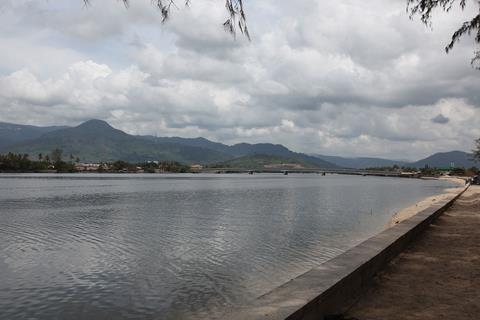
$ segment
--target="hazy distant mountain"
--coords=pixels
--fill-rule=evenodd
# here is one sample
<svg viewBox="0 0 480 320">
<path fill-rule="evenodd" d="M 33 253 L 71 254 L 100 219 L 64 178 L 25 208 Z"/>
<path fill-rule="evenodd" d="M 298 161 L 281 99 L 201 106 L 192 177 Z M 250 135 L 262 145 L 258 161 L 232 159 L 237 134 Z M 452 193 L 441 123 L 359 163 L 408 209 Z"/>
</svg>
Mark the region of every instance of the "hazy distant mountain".
<svg viewBox="0 0 480 320">
<path fill-rule="evenodd" d="M 335 156 L 330 156 L 315 154 L 313 156 L 332 163 L 338 166 L 346 168 L 362 169 L 376 167 L 390 167 L 394 165 L 403 166 L 409 163 L 405 161 L 368 157 L 363 157 L 351 158 Z"/>
<path fill-rule="evenodd" d="M 201 147 L 217 151 L 228 155 L 232 158 L 236 158 L 251 155 L 268 155 L 294 159 L 304 163 L 308 163 L 312 166 L 327 168 L 333 168 L 337 167 L 336 165 L 324 160 L 301 153 L 297 153 L 290 150 L 282 145 L 277 144 L 263 143 L 255 144 L 241 143 L 230 146 L 220 143 L 211 141 L 204 138 L 190 138 L 168 137 L 162 137 L 144 136 L 143 138 L 153 141 L 173 143 L 181 144 L 191 146 Z"/>
<path fill-rule="evenodd" d="M 66 128 L 68 127 L 63 126 L 59 126 L 41 127 L 28 125 L 24 125 L 8 123 L 0 122 L 0 148 L 26 141 L 35 139 L 41 136 L 46 133 Z"/>
<path fill-rule="evenodd" d="M 82 161 L 106 161 L 123 160 L 131 162 L 153 160 L 173 160 L 185 163 L 211 163 L 230 159 L 231 157 L 213 150 L 171 143 L 159 143 L 127 134 L 110 126 L 107 122 L 99 120 L 90 120 L 76 127 L 63 129 L 47 133 L 33 140 L 26 141 L 4 149 L 6 151 L 30 154 L 31 158 L 35 158 L 40 153 L 47 154 L 55 148 L 61 148 L 66 156 L 71 154 L 75 157 L 80 157 Z"/>
<path fill-rule="evenodd" d="M 433 167 L 444 168 L 448 168 L 452 165 L 456 167 L 462 167 L 469 168 L 475 166 L 479 167 L 480 163 L 475 163 L 472 159 L 471 161 L 472 155 L 462 151 L 452 151 L 450 152 L 437 153 L 426 158 L 410 164 L 408 165 L 412 167 L 422 168 L 426 165 Z"/>
<path fill-rule="evenodd" d="M 313 168 L 320 167 L 316 165 L 316 164 L 308 162 L 298 158 L 291 158 L 273 155 L 257 154 L 251 154 L 223 162 L 215 164 L 215 167 L 224 168 L 230 168 L 253 169 L 263 169 L 267 166 L 272 166 L 275 168 L 287 169 L 287 167 L 283 167 L 281 166 L 287 164 L 290 165 L 298 165 L 304 168 Z M 323 168 L 326 166 L 320 166 Z"/>
<path fill-rule="evenodd" d="M 315 154 L 314 156 L 334 164 L 341 167 L 360 169 L 376 167 L 390 167 L 394 165 L 418 168 L 422 168 L 426 165 L 432 167 L 445 168 L 449 168 L 452 164 L 457 167 L 464 167 L 466 168 L 474 166 L 480 166 L 480 163 L 475 164 L 471 159 L 471 154 L 461 151 L 453 151 L 451 152 L 437 153 L 426 158 L 415 162 L 410 162 L 398 160 L 393 160 L 378 158 L 361 157 L 357 158 L 348 158 L 333 156 L 328 156 Z"/>
<path fill-rule="evenodd" d="M 455 151 L 435 154 L 425 159 L 411 163 L 386 159 L 361 157 L 357 158 L 349 158 L 319 155 L 312 156 L 301 153 L 296 153 L 281 145 L 266 143 L 255 144 L 241 143 L 231 146 L 201 138 L 158 137 L 148 136 L 133 136 L 112 127 L 106 121 L 96 120 L 90 120 L 76 127 L 39 127 L 5 123 L 0 123 L 0 153 L 12 152 L 29 154 L 32 159 L 36 159 L 39 153 L 47 154 L 56 148 L 63 149 L 65 157 L 71 155 L 85 161 L 91 162 L 122 160 L 133 162 L 138 162 L 152 160 L 173 160 L 188 164 L 196 163 L 205 164 L 219 163 L 231 160 L 239 163 L 251 161 L 263 165 L 270 161 L 274 163 L 287 160 L 291 163 L 300 163 L 310 167 L 329 168 L 341 167 L 350 168 L 361 168 L 391 166 L 395 165 L 421 168 L 427 165 L 434 167 L 450 167 L 451 163 L 460 167 L 480 166 L 472 161 L 469 154 L 461 151 Z M 240 161 L 234 160 L 243 157 Z"/>
</svg>

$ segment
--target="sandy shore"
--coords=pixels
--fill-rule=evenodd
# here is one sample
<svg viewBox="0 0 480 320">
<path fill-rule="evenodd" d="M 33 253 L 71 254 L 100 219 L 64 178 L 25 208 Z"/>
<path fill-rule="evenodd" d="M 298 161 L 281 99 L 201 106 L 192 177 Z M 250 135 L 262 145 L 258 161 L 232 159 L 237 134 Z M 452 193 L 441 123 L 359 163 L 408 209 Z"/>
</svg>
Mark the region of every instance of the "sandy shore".
<svg viewBox="0 0 480 320">
<path fill-rule="evenodd" d="M 460 187 L 445 189 L 444 193 L 428 197 L 413 205 L 403 209 L 395 213 L 390 220 L 386 227 L 388 228 L 393 226 L 398 223 L 415 215 L 421 211 L 436 203 L 436 202 L 451 198 L 456 195 L 464 189 L 465 184 L 465 180 L 461 178 L 451 177 L 442 177 L 438 180 L 445 180 L 457 183 Z"/>
</svg>

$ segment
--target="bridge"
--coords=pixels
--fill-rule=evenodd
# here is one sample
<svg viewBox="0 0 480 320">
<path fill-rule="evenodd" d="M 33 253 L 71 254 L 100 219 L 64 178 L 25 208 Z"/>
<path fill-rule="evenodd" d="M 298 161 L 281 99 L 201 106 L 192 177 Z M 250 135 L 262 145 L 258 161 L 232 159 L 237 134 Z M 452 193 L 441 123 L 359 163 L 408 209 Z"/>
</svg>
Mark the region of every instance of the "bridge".
<svg viewBox="0 0 480 320">
<path fill-rule="evenodd" d="M 359 169 L 337 168 L 334 169 L 330 168 L 293 168 L 289 169 L 285 168 L 257 168 L 253 169 L 241 168 L 204 168 L 198 172 L 205 173 L 247 173 L 251 174 L 258 173 L 282 173 L 280 174 L 298 173 L 323 174 L 321 175 L 330 174 L 359 175 L 364 176 L 371 176 L 394 177 L 417 178 L 421 176 L 417 173 L 410 172 L 384 171 L 374 171 Z"/>
</svg>

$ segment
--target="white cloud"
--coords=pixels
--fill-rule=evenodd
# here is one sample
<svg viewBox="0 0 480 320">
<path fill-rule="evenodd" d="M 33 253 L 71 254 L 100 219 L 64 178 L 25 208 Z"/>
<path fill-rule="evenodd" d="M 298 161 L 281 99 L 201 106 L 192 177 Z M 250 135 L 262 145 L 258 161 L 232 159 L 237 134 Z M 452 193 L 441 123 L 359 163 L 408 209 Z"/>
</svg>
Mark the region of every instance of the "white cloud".
<svg viewBox="0 0 480 320">
<path fill-rule="evenodd" d="M 268 1 L 247 4 L 249 23 L 253 38 L 251 43 L 240 37 L 235 41 L 221 27 L 226 13 L 220 0 L 195 0 L 189 9 L 175 11 L 167 25 L 159 25 L 160 17 L 148 1 L 132 2 L 128 11 L 115 1 L 92 1 L 92 6 L 86 9 L 75 3 L 55 3 L 23 0 L 1 2 L 0 12 L 0 120 L 36 124 L 75 124 L 90 118 L 102 118 L 131 133 L 165 135 L 202 136 L 228 143 L 245 141 L 282 143 L 295 150 L 312 153 L 417 158 L 435 151 L 455 149 L 469 150 L 480 133 L 472 119 L 478 119 L 480 103 L 478 73 L 468 63 L 473 51 L 470 41 L 462 41 L 452 53 L 444 55 L 443 48 L 453 30 L 464 19 L 460 11 L 440 15 L 435 19 L 433 31 L 408 18 L 403 0 L 374 0 L 367 3 L 350 0 L 340 2 L 332 0 Z"/>
</svg>

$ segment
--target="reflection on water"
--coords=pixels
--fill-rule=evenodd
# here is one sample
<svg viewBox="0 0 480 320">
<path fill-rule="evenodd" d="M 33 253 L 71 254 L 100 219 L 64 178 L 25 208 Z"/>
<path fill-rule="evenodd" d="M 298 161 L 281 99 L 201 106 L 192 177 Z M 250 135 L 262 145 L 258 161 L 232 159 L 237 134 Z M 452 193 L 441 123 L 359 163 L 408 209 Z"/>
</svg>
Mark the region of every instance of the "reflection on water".
<svg viewBox="0 0 480 320">
<path fill-rule="evenodd" d="M 0 319 L 210 319 L 221 314 L 222 310 L 241 304 L 262 294 L 340 253 L 381 230 L 395 211 L 424 197 L 437 193 L 449 185 L 445 182 L 387 178 L 307 175 L 89 175 L 0 175 Z"/>
</svg>

